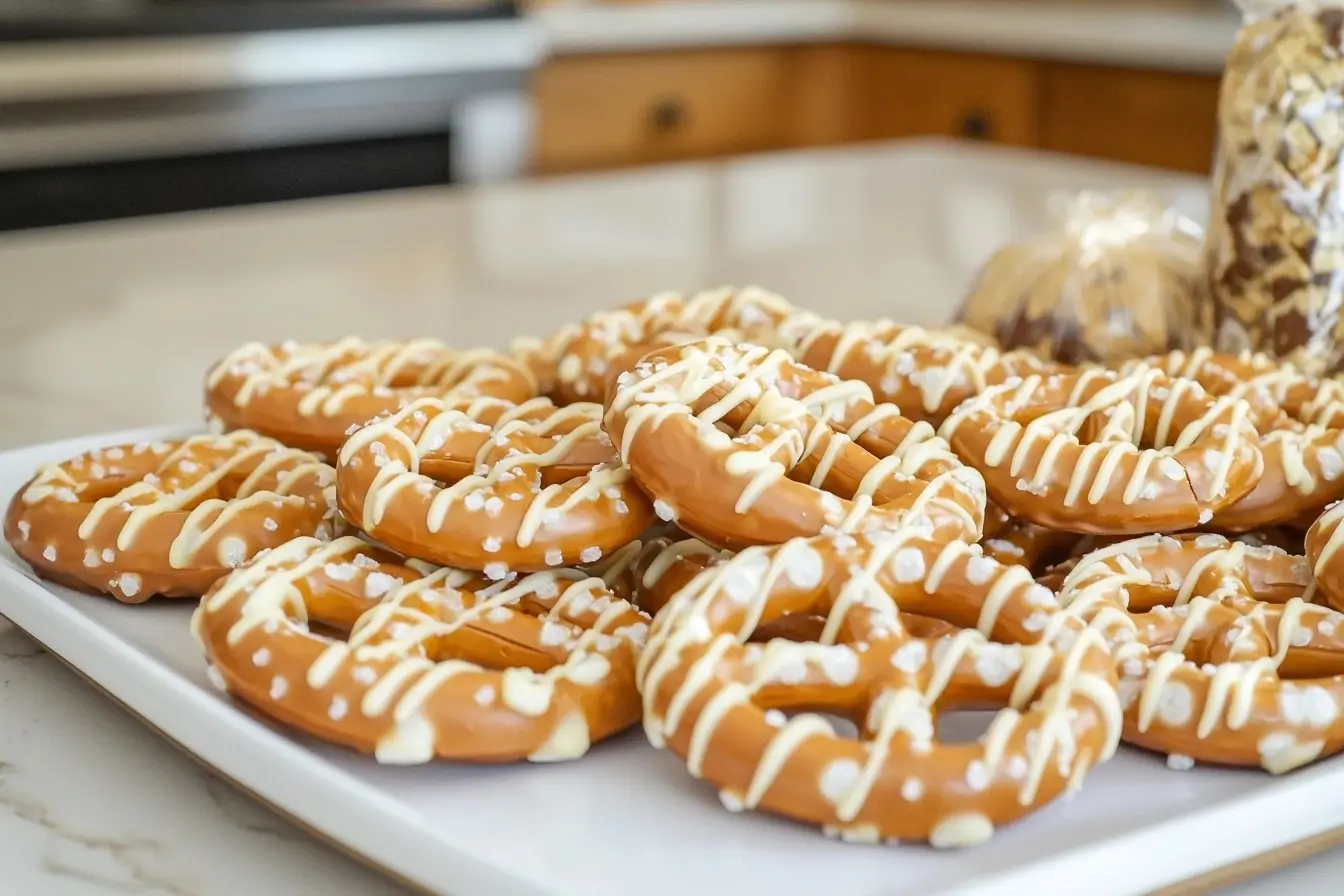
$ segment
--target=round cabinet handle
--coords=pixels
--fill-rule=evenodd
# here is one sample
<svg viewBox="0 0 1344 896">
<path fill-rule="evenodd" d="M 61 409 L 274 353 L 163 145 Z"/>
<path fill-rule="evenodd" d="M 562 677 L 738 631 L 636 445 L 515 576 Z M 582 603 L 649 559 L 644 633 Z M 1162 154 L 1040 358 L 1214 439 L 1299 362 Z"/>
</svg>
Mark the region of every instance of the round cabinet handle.
<svg viewBox="0 0 1344 896">
<path fill-rule="evenodd" d="M 991 119 L 989 113 L 983 110 L 972 110 L 964 115 L 961 121 L 960 130 L 963 137 L 973 140 L 985 140 L 990 139 L 992 132 Z"/>
<path fill-rule="evenodd" d="M 651 109 L 650 119 L 654 129 L 663 132 L 669 132 L 675 130 L 683 125 L 687 117 L 687 111 L 684 102 L 677 98 L 666 98 L 656 102 Z"/>
</svg>

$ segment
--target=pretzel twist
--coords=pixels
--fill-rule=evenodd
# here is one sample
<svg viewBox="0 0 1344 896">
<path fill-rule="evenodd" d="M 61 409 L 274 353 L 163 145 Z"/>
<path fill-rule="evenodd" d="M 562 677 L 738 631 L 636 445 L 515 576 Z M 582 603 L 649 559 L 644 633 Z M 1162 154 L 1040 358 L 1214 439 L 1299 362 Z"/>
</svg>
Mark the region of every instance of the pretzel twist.
<svg viewBox="0 0 1344 896">
<path fill-rule="evenodd" d="M 865 384 L 838 380 L 795 363 L 786 352 L 712 338 L 650 353 L 609 388 L 605 426 L 640 486 L 653 498 L 659 516 L 702 540 L 727 549 L 782 542 L 793 537 L 917 523 L 936 527 L 948 537 L 978 538 L 984 515 L 984 489 L 979 475 L 963 466 L 928 424 L 905 420 L 894 406 L 874 404 Z"/>
<path fill-rule="evenodd" d="M 491 579 L 502 579 L 512 571 L 533 571 L 596 561 L 638 537 L 654 519 L 653 510 L 626 470 L 617 464 L 600 422 L 600 404 L 553 408 L 534 402 L 528 412 L 496 415 L 494 427 L 473 418 L 458 405 L 423 397 L 356 430 L 340 449 L 337 466 L 337 496 L 342 513 L 358 527 L 394 550 L 447 566 L 484 571 Z M 426 473 L 462 467 L 466 463 L 472 472 L 446 486 Z M 598 454 L 605 462 L 591 463 Z"/>
<path fill-rule="evenodd" d="M 744 335 L 764 335 L 794 311 L 784 298 L 755 286 L 741 289 L 721 288 L 699 292 L 688 298 L 676 292 L 663 292 L 643 301 L 596 313 L 577 324 L 567 325 L 545 340 L 516 340 L 514 352 L 524 359 L 540 383 L 544 392 L 562 403 L 601 399 L 611 369 L 627 367 L 648 351 L 693 338 L 730 330 Z"/>
<path fill-rule="evenodd" d="M 212 366 L 206 377 L 206 415 L 214 430 L 250 428 L 295 447 L 334 455 L 350 428 L 419 397 L 472 398 L 486 396 L 519 403 L 536 394 L 536 384 L 525 367 L 509 357 L 487 350 L 457 351 L 433 339 L 366 343 L 353 337 L 330 343 L 286 343 L 277 347 L 248 342 Z"/>
<path fill-rule="evenodd" d="M 126 603 L 140 603 L 154 596 L 197 597 L 219 578 L 257 553 L 297 536 L 330 536 L 341 523 L 336 515 L 332 468 L 313 456 L 246 430 L 223 436 L 197 436 L 183 440 L 148 442 L 102 448 L 42 467 L 12 498 L 5 519 L 5 538 L 18 555 L 41 576 L 73 588 L 104 593 Z"/>
<path fill-rule="evenodd" d="M 492 583 L 480 574 L 431 566 L 377 549 L 352 536 L 327 543 L 302 537 L 264 554 L 219 583 L 203 598 L 193 618 L 193 631 L 203 645 L 216 681 L 235 697 L 300 730 L 374 756 L 384 764 L 416 764 L 438 759 L 502 762 L 523 759 L 538 762 L 570 760 L 584 755 L 591 745 L 632 725 L 641 710 L 634 682 L 635 659 L 647 635 L 648 617 L 612 595 L 601 580 L 573 570 L 554 570 Z M 313 625 L 342 634 L 336 638 L 313 629 Z"/>
<path fill-rule="evenodd" d="M 1256 548 L 1212 534 L 1152 535 L 1112 545 L 1083 557 L 1065 579 L 1059 601 L 1102 632 L 1111 645 L 1119 670 L 1127 742 L 1168 754 L 1172 768 L 1188 768 L 1195 760 L 1238 766 L 1259 766 L 1277 775 L 1339 751 L 1344 745 L 1344 720 L 1339 712 L 1344 695 L 1344 614 L 1306 602 L 1311 580 L 1306 561 L 1270 547 Z"/>
<path fill-rule="evenodd" d="M 1252 492 L 1218 514 L 1216 525 L 1225 531 L 1242 531 L 1289 521 L 1302 516 L 1315 516 L 1328 504 L 1344 497 L 1344 409 L 1344 384 L 1309 377 L 1291 365 L 1274 360 L 1262 354 L 1219 354 L 1205 348 L 1187 354 L 1178 352 L 1150 360 L 1174 376 L 1192 379 L 1202 384 L 1211 394 L 1245 399 L 1251 407 L 1251 420 L 1260 430 L 1264 472 Z"/>
<path fill-rule="evenodd" d="M 908 418 L 939 424 L 963 401 L 1015 376 L 1065 372 L 1064 366 L 1046 362 L 1027 350 L 1000 352 L 997 348 L 948 332 L 901 325 L 888 321 L 842 323 L 807 313 L 797 313 L 779 324 L 780 340 L 800 362 L 815 369 L 868 384 L 877 401 L 896 404 Z"/>
<path fill-rule="evenodd" d="M 989 838 L 995 829 L 1079 785 L 1089 768 L 1111 756 L 1120 735 L 1120 710 L 1111 659 L 1099 636 L 1059 610 L 1052 592 L 1034 583 L 1026 569 L 989 560 L 976 545 L 932 540 L 912 527 L 894 533 L 826 536 L 749 549 L 699 571 L 656 617 L 638 671 L 646 733 L 653 746 L 666 747 L 685 759 L 692 775 L 712 782 L 729 810 L 760 809 L 817 824 L 846 840 L 916 839 L 941 847 L 973 845 Z M 953 705 L 1005 705 L 980 742 L 951 745 L 936 740 L 936 712 Z M 815 643 L 746 643 L 755 631 L 797 615 L 822 617 L 822 629 Z M 916 638 L 902 623 L 902 610 L 965 628 L 951 636 Z M 860 729 L 861 740 L 840 737 L 817 710 L 850 717 Z M 784 710 L 809 710 L 789 720 Z"/>
<path fill-rule="evenodd" d="M 1009 381 L 965 402 L 940 429 L 960 457 L 984 475 L 990 497 L 1014 517 L 1051 528 L 1081 533 L 1116 534 L 1193 528 L 1207 523 L 1253 490 L 1263 468 L 1259 436 L 1249 422 L 1247 402 L 1230 397 L 1213 398 L 1194 380 L 1172 379 L 1158 369 L 1143 368 L 1125 376 L 1093 369 L 1074 376 L 1031 377 Z"/>
</svg>

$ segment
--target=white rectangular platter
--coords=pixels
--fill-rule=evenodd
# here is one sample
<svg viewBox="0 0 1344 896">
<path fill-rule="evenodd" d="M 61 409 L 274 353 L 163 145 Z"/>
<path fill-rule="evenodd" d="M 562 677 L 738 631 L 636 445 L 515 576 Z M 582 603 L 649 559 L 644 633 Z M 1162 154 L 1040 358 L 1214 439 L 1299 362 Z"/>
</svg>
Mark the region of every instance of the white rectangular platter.
<svg viewBox="0 0 1344 896">
<path fill-rule="evenodd" d="M 780 896 L 841 891 L 848 896 L 1089 892 L 1089 896 L 1128 896 L 1152 891 L 1344 827 L 1344 759 L 1330 760 L 1278 779 L 1258 771 L 1213 769 L 1168 770 L 1162 758 L 1127 749 L 1088 776 L 1082 791 L 1000 831 L 989 843 L 965 852 L 938 852 L 922 845 L 854 845 L 828 840 L 812 829 L 762 815 L 733 815 L 722 808 L 712 787 L 691 778 L 676 757 L 650 749 L 638 728 L 596 748 L 579 762 L 559 765 L 383 767 L 366 758 L 279 730 L 240 710 L 208 683 L 202 654 L 187 628 L 194 600 L 129 606 L 42 583 L 4 545 L 0 550 L 0 612 L 201 761 L 369 863 L 430 893 L 454 896 L 683 896 L 687 893 Z M 100 446 L 174 436 L 193 431 L 157 429 L 84 438 L 0 453 L 0 494 L 13 494 L 40 464 Z"/>
</svg>

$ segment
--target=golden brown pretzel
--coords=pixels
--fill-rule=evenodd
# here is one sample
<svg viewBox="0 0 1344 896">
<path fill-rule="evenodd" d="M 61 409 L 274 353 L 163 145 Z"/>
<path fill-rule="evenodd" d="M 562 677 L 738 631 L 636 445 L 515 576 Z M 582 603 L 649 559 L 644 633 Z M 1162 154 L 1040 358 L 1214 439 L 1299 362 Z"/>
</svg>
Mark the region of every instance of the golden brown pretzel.
<svg viewBox="0 0 1344 896">
<path fill-rule="evenodd" d="M 942 529 L 947 537 L 979 537 L 985 500 L 980 477 L 957 460 L 928 425 L 904 420 L 894 406 L 873 404 L 867 385 L 839 380 L 795 363 L 786 352 L 712 338 L 654 352 L 617 379 L 609 394 L 604 425 L 639 484 L 654 500 L 659 516 L 702 540 L 726 549 L 781 542 L 793 537 L 922 521 Z"/>
<path fill-rule="evenodd" d="M 1172 768 L 1188 768 L 1195 760 L 1285 772 L 1344 748 L 1344 614 L 1305 602 L 1311 579 L 1305 560 L 1272 548 L 1257 548 L 1210 534 L 1172 536 L 1153 535 L 1115 544 L 1082 558 L 1065 579 L 1060 602 L 1104 633 L 1115 653 L 1125 711 L 1125 741 L 1169 755 Z"/>
<path fill-rule="evenodd" d="M 1218 514 L 1216 525 L 1225 531 L 1241 531 L 1288 522 L 1300 516 L 1317 514 L 1326 505 L 1344 496 L 1344 421 L 1337 420 L 1342 385 L 1309 377 L 1289 364 L 1277 362 L 1262 354 L 1219 354 L 1201 348 L 1188 354 L 1177 352 L 1151 360 L 1172 375 L 1197 380 L 1212 394 L 1243 398 L 1252 406 L 1251 420 L 1260 428 L 1264 471 L 1252 492 Z"/>
<path fill-rule="evenodd" d="M 518 340 L 514 350 L 529 365 L 545 393 L 562 403 L 601 400 L 610 368 L 628 366 L 651 350 L 723 331 L 734 331 L 744 335 L 768 333 L 794 309 L 784 298 L 755 286 L 741 289 L 723 288 L 702 291 L 688 298 L 676 292 L 665 292 L 616 309 L 599 311 L 579 323 L 566 326 L 544 340 Z"/>
<path fill-rule="evenodd" d="M 1344 611 L 1344 555 L 1339 551 L 1344 545 L 1344 526 L 1340 526 L 1344 518 L 1344 500 L 1333 504 L 1313 522 L 1307 532 L 1305 542 L 1305 554 L 1311 566 L 1316 588 L 1325 603 L 1338 610 Z"/>
<path fill-rule="evenodd" d="M 555 570 L 494 583 L 479 575 L 405 560 L 350 536 L 328 543 L 299 538 L 260 556 L 219 583 L 204 597 L 193 618 L 193 631 L 204 647 L 215 678 L 232 695 L 280 721 L 328 741 L 373 754 L 383 764 L 411 764 L 446 758 L 482 762 L 570 760 L 583 755 L 591 745 L 635 723 L 641 710 L 634 684 L 634 662 L 647 634 L 648 618 L 610 593 L 601 580 L 570 570 Z M 314 631 L 314 624 L 341 637 Z"/>
<path fill-rule="evenodd" d="M 197 597 L 219 578 L 254 555 L 297 536 L 330 535 L 339 522 L 334 505 L 333 470 L 312 455 L 244 430 L 224 436 L 199 435 L 187 439 L 111 446 L 43 467 L 11 500 L 5 519 L 5 538 L 18 555 L 42 577 L 70 587 L 104 593 L 126 603 L 140 603 L 154 596 Z"/>
<path fill-rule="evenodd" d="M 525 367 L 509 357 L 487 350 L 458 351 L 432 339 L 367 343 L 353 337 L 331 343 L 288 343 L 275 347 L 252 342 L 235 350 L 212 366 L 206 377 L 206 413 L 213 428 L 220 430 L 250 428 L 295 447 L 334 455 L 350 428 L 419 397 L 472 398 L 486 396 L 519 403 L 538 393 L 535 381 Z"/>
<path fill-rule="evenodd" d="M 393 550 L 448 566 L 483 571 L 494 580 L 513 572 L 594 563 L 638 537 L 654 519 L 652 508 L 625 468 L 618 466 L 599 424 L 601 405 L 553 409 L 548 417 L 513 417 L 493 428 L 469 416 L 456 405 L 424 397 L 355 431 L 340 449 L 337 465 L 337 492 L 340 509 L 350 522 Z M 463 442 L 470 446 L 471 474 L 446 485 L 426 474 L 422 462 L 427 458 L 447 469 Z M 607 461 L 575 470 L 578 460 L 591 461 L 595 448 L 602 448 Z M 553 424 L 551 417 L 562 417 L 564 424 Z"/>
<path fill-rule="evenodd" d="M 979 542 L 986 554 L 1001 563 L 1022 565 L 1036 574 L 1065 556 L 1082 537 L 1074 533 L 1054 529 L 1015 519 L 990 501 L 987 506 L 983 535 Z"/>
<path fill-rule="evenodd" d="M 730 559 L 732 555 L 714 549 L 694 538 L 666 536 L 647 542 L 630 571 L 634 580 L 635 601 L 640 610 L 655 615 L 702 571 Z M 785 616 L 758 627 L 748 638 L 748 642 L 767 642 L 778 637 L 793 641 L 815 641 L 822 637 L 826 624 L 826 616 L 803 612 Z M 902 612 L 898 614 L 902 627 L 914 638 L 933 638 L 955 634 L 957 627 L 941 619 Z"/>
<path fill-rule="evenodd" d="M 1113 534 L 1190 529 L 1204 524 L 1253 490 L 1263 467 L 1259 436 L 1249 422 L 1247 402 L 1231 397 L 1213 398 L 1193 380 L 1172 379 L 1158 369 L 1143 368 L 1126 375 L 1092 369 L 1071 377 L 1029 377 L 992 387 L 957 410 L 940 430 L 960 457 L 984 475 L 990 497 L 1014 517 L 1051 528 L 1084 533 Z"/>
<path fill-rule="evenodd" d="M 1034 583 L 1024 567 L 1000 565 L 963 542 L 936 542 L 908 527 L 895 533 L 803 539 L 746 550 L 697 574 L 656 617 L 638 671 L 647 737 L 685 759 L 692 775 L 712 782 L 730 811 L 757 808 L 816 824 L 847 840 L 915 839 L 950 848 L 984 842 L 996 828 L 1052 800 L 1112 754 L 1120 734 L 1120 709 L 1111 659 L 1099 636 L 1060 611 L 1052 592 Z M 952 745 L 937 742 L 936 712 L 966 704 L 1008 706 L 978 742 Z M 819 642 L 747 644 L 752 633 L 786 616 L 824 616 Z M 966 629 L 941 638 L 916 638 L 901 624 L 900 611 L 930 616 Z M 859 726 L 860 740 L 838 736 L 819 711 L 845 716 Z M 786 710 L 807 710 L 789 720 Z"/>
<path fill-rule="evenodd" d="M 895 403 L 906 418 L 940 424 L 962 401 L 1014 376 L 1066 372 L 1069 368 L 1043 360 L 1027 350 L 1000 352 L 997 348 L 970 340 L 958 332 L 899 325 L 888 321 L 842 323 L 799 312 L 780 324 L 780 340 L 802 364 L 847 379 L 863 381 L 872 389 L 876 401 Z"/>
</svg>

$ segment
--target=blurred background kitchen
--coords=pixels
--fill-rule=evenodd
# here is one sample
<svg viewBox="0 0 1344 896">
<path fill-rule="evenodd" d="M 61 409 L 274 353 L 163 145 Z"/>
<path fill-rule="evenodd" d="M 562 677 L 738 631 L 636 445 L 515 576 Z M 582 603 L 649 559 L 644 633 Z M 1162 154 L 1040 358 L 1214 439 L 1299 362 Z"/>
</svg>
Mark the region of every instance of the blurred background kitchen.
<svg viewBox="0 0 1344 896">
<path fill-rule="evenodd" d="M 0 0 L 0 229 L 6 230 L 427 185 L 517 178 L 925 135 L 951 136 L 1206 173 L 1211 162 L 1219 74 L 1240 18 L 1228 0 L 562 0 L 516 3 L 503 0 Z"/>
</svg>

